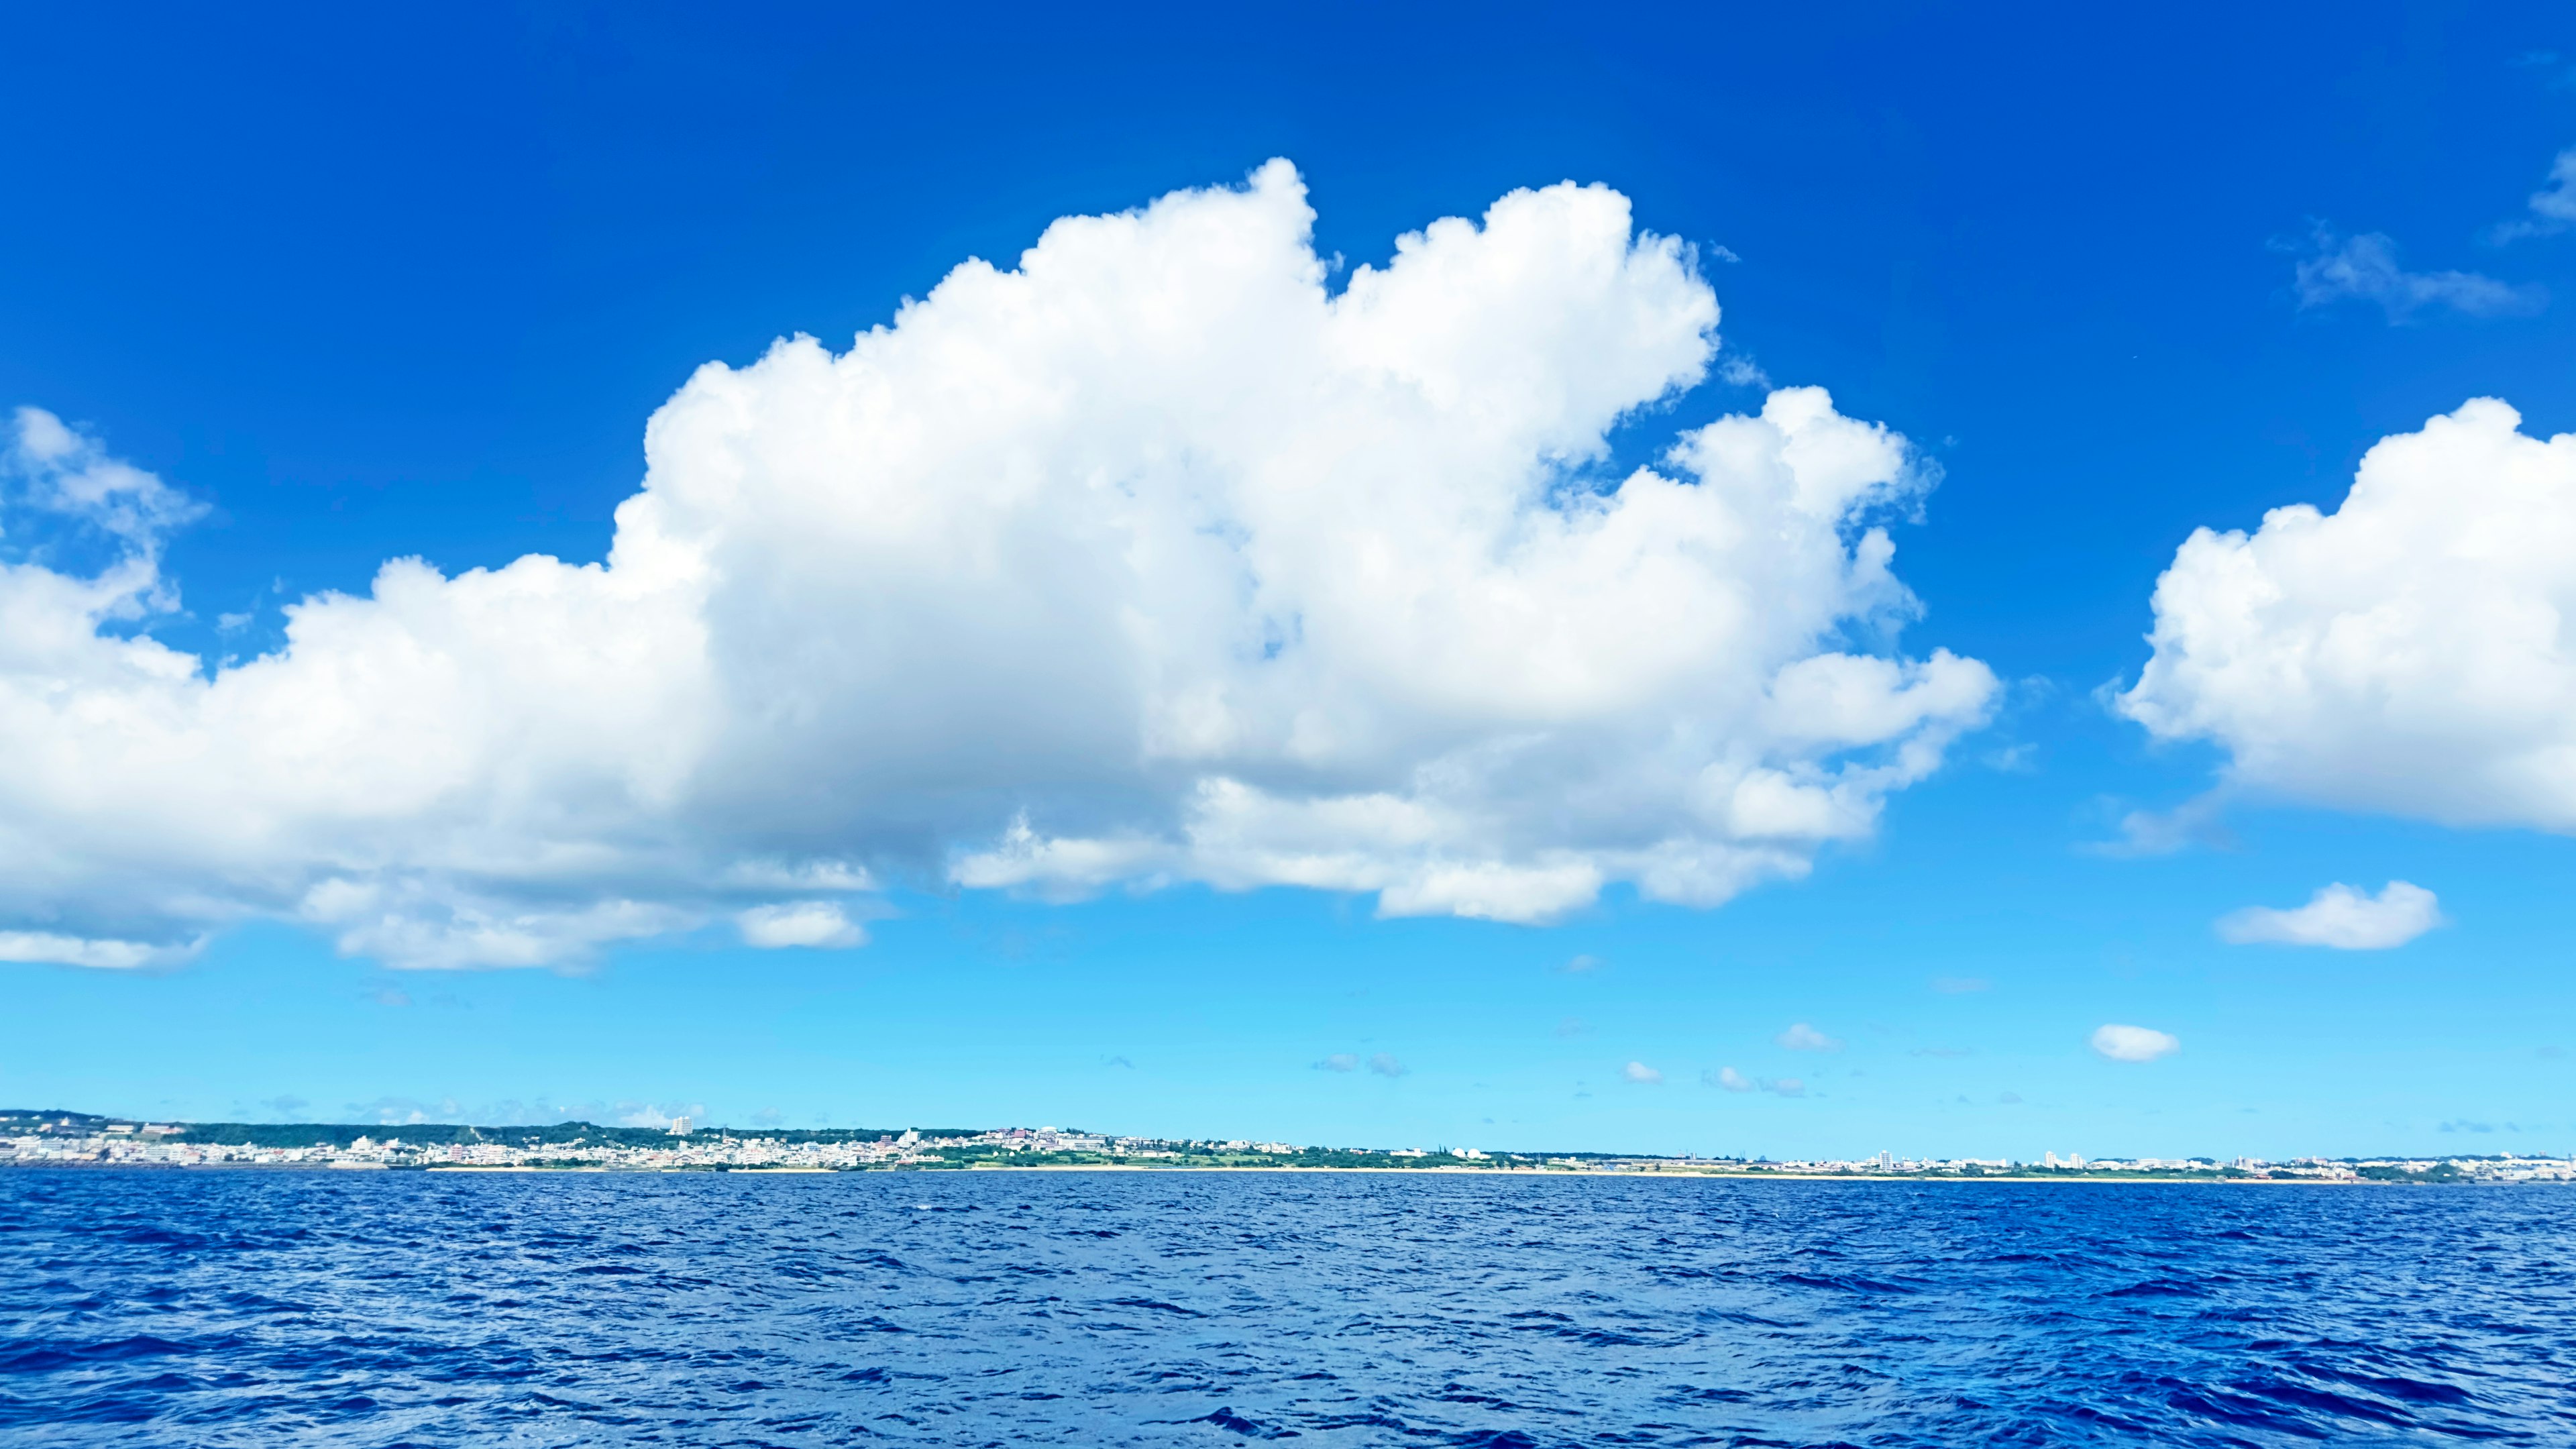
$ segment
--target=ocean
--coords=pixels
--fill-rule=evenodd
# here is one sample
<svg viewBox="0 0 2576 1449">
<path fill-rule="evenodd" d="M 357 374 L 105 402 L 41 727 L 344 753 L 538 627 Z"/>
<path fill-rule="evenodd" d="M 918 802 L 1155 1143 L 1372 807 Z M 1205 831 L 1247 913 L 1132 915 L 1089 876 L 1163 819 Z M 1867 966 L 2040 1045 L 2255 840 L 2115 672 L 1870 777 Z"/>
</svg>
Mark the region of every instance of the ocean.
<svg viewBox="0 0 2576 1449">
<path fill-rule="evenodd" d="M 2053 1445 L 2576 1444 L 2576 1188 L 2021 1185 L 1247 1173 L 957 1173 L 770 1176 L 0 1169 L 0 1442 L 9 1445 L 1220 1445 L 1292 1437 L 1317 1445 Z"/>
</svg>

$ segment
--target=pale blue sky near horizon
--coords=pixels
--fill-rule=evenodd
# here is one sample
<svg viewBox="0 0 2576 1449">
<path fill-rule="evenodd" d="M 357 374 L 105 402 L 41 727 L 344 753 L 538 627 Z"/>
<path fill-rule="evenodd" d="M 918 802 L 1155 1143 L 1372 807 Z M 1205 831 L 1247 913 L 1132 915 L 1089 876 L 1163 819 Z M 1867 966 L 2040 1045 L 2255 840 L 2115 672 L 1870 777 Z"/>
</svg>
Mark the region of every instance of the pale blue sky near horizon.
<svg viewBox="0 0 2576 1449">
<path fill-rule="evenodd" d="M 904 879 L 869 899 L 864 946 L 756 951 L 716 925 L 617 943 L 549 968 L 396 970 L 284 918 L 218 929 L 191 959 L 135 970 L 1 963 L 0 1104 L 209 1120 L 695 1118 L 737 1125 L 1037 1125 L 1310 1142 L 1796 1155 L 2576 1152 L 2576 992 L 2563 905 L 2576 842 L 2542 828 L 2464 827 L 2241 791 L 2181 850 L 2115 851 L 2123 817 L 2202 800 L 2229 758 L 2220 745 L 2160 743 L 2106 701 L 2145 667 L 2155 581 L 2193 528 L 2253 529 L 2282 504 L 2340 505 L 2363 451 L 2481 395 L 2510 401 L 2534 437 L 2576 428 L 2576 231 L 2504 239 L 2576 137 L 2576 27 L 2546 7 L 2168 11 L 2148 20 L 1878 5 L 1833 19 L 1749 9 L 1143 12 L 1079 23 L 1035 9 L 969 23 L 863 8 L 713 19 L 656 7 L 496 9 L 433 26 L 319 10 L 155 21 L 20 11 L 0 44 L 0 117 L 32 145 L 0 210 L 0 408 L 43 407 L 208 507 L 161 556 L 187 607 L 150 633 L 210 661 L 277 647 L 284 602 L 367 586 L 383 560 L 418 555 L 450 573 L 541 552 L 593 563 L 641 476 L 644 420 L 708 360 L 744 367 L 796 332 L 840 348 L 972 255 L 1008 263 L 1058 217 L 1121 210 L 1290 159 L 1311 189 L 1319 254 L 1383 264 L 1397 235 L 1563 178 L 1617 187 L 1643 227 L 1696 245 L 1728 353 L 1912 438 L 1941 481 L 1894 533 L 1896 573 L 1922 602 L 1900 646 L 1983 659 L 2002 681 L 1998 705 L 1927 780 L 1892 791 L 1873 835 L 1822 846 L 1812 871 L 1704 909 L 1648 901 L 1622 883 L 1551 925 L 1381 915 L 1366 893 L 1121 884 L 1072 902 Z M 2229 943 L 2222 918 L 2395 880 L 2435 891 L 2443 923 L 2387 950 Z M 1615 439 L 1625 463 L 1760 392 L 1715 378 Z M 2302 292 L 2300 268 L 2375 234 L 2394 239 L 2397 280 Z M 2089 1044 L 2106 1022 L 2171 1033 L 2180 1047 L 2149 1062 L 2111 1061 Z"/>
</svg>

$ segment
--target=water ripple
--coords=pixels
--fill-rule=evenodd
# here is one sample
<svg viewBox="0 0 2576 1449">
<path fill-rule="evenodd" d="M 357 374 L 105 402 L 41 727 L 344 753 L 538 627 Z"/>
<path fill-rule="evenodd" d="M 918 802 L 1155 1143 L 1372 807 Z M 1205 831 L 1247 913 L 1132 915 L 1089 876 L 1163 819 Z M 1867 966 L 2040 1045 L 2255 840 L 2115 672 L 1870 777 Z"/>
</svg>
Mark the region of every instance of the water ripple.
<svg viewBox="0 0 2576 1449">
<path fill-rule="evenodd" d="M 818 1177 L 81 1172 L 0 1172 L 0 1438 L 17 1445 L 949 1444 L 1204 1445 L 1293 1438 L 1326 1445 L 1629 1446 L 2279 1445 L 2576 1442 L 2576 1192 L 2548 1189 L 1939 1185 L 1239 1174 L 1093 1174 Z"/>
</svg>

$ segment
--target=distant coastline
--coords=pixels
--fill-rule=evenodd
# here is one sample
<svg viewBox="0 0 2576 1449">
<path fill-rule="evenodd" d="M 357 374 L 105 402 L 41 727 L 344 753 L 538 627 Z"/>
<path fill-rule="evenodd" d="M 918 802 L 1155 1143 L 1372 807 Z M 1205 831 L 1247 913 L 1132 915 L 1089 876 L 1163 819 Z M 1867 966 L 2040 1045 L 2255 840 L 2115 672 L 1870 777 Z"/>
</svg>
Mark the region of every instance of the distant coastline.
<svg viewBox="0 0 2576 1449">
<path fill-rule="evenodd" d="M 1301 1146 L 1278 1142 L 1128 1137 L 1058 1128 L 694 1129 L 684 1118 L 656 1128 L 564 1122 L 515 1126 L 154 1122 L 58 1110 L 0 1111 L 0 1167 L 329 1169 L 465 1172 L 712 1172 L 799 1175 L 852 1172 L 1023 1171 L 1062 1172 L 1225 1171 L 1427 1173 L 1454 1175 L 1688 1177 L 1765 1181 L 2308 1183 L 2519 1183 L 2576 1181 L 2576 1159 L 2531 1156 L 2261 1160 L 2060 1157 L 2052 1152 L 2037 1164 L 2003 1159 L 1770 1159 L 1597 1153 Z"/>
</svg>

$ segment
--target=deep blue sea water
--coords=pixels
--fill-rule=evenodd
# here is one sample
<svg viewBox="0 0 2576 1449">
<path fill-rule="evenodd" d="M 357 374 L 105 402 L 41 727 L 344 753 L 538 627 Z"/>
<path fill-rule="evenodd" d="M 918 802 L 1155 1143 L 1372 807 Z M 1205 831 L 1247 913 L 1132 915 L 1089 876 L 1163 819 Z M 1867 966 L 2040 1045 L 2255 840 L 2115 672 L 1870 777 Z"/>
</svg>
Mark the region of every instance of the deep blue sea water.
<svg viewBox="0 0 2576 1449">
<path fill-rule="evenodd" d="M 1226 1444 L 1291 1436 L 1322 1445 L 2278 1445 L 2576 1441 L 2576 1189 L 1984 1185 L 1299 1174 L 519 1175 L 0 1169 L 0 1445 Z"/>
</svg>

